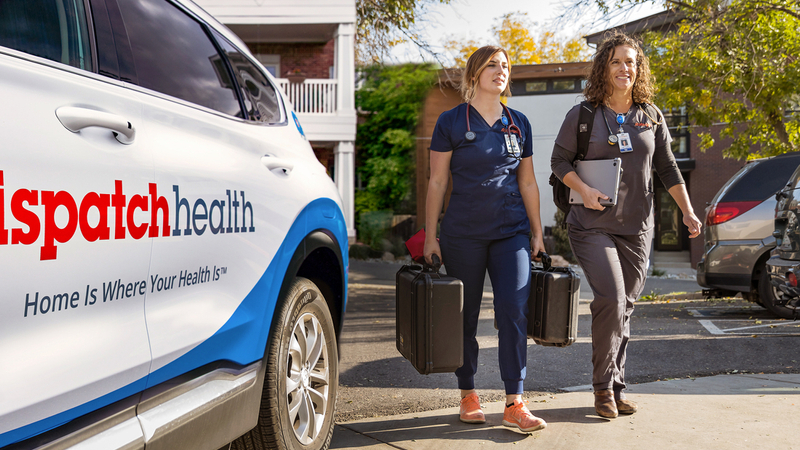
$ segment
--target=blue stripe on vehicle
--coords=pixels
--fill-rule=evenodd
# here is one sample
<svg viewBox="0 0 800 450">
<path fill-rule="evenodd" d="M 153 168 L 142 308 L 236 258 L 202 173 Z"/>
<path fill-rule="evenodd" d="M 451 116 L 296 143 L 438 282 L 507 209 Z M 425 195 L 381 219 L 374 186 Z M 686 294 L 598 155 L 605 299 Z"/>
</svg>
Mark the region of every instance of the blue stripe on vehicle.
<svg viewBox="0 0 800 450">
<path fill-rule="evenodd" d="M 268 268 L 225 325 L 207 340 L 169 364 L 151 373 L 147 386 L 151 387 L 211 362 L 222 360 L 227 360 L 243 365 L 252 363 L 263 358 L 275 307 L 284 277 L 293 255 L 300 242 L 311 232 L 322 229 L 331 230 L 338 242 L 343 259 L 343 264 L 347 265 L 347 232 L 343 216 L 338 206 L 331 199 L 318 199 L 309 204 L 298 216 Z M 344 291 L 346 304 L 347 281 L 345 277 Z"/>
<path fill-rule="evenodd" d="M 341 210 L 333 200 L 323 198 L 313 201 L 303 209 L 296 219 L 267 269 L 230 318 L 214 335 L 187 353 L 149 375 L 103 396 L 55 415 L 0 435 L 0 447 L 24 440 L 62 425 L 81 416 L 136 394 L 147 388 L 151 387 L 214 361 L 226 360 L 245 365 L 259 360 L 263 357 L 275 307 L 283 280 L 292 256 L 300 243 L 307 235 L 316 230 L 328 230 L 334 234 L 340 248 L 346 276 L 348 261 L 348 241 L 346 225 Z M 347 301 L 347 276 L 344 282 L 343 312 Z"/>
</svg>

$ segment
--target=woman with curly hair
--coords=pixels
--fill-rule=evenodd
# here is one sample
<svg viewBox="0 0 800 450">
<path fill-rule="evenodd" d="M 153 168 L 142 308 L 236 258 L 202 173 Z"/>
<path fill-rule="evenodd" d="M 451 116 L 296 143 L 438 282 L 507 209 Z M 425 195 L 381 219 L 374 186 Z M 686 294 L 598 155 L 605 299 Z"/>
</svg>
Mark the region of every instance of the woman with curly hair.
<svg viewBox="0 0 800 450">
<path fill-rule="evenodd" d="M 637 41 L 626 34 L 617 32 L 609 36 L 598 46 L 584 93 L 585 100 L 591 105 L 577 105 L 568 112 L 556 139 L 550 165 L 556 176 L 583 197 L 584 205 L 573 205 L 566 219 L 570 244 L 592 290 L 594 298 L 590 307 L 592 315 L 592 379 L 596 413 L 602 417 L 613 418 L 620 414 L 631 414 L 637 412 L 637 405 L 625 397 L 625 368 L 627 344 L 630 337 L 630 320 L 635 301 L 641 293 L 647 273 L 649 254 L 654 232 L 652 175 L 654 169 L 683 213 L 683 221 L 693 239 L 700 234 L 701 224 L 694 212 L 670 147 L 671 137 L 660 111 L 652 105 L 653 88 L 648 61 Z M 594 113 L 590 137 L 584 160 L 622 159 L 622 171 L 616 206 L 602 206 L 609 197 L 580 180 L 572 164 L 577 154 L 577 133 L 587 130 L 587 124 L 579 124 L 580 110 L 583 106 Z"/>
</svg>

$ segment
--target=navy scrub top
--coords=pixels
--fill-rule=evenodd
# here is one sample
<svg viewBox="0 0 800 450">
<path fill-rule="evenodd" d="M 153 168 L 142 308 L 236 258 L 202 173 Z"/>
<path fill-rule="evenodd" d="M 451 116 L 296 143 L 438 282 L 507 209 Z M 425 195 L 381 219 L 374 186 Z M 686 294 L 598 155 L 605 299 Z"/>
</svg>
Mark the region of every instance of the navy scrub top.
<svg viewBox="0 0 800 450">
<path fill-rule="evenodd" d="M 488 124 L 474 107 L 469 107 L 469 117 L 470 129 L 477 135 L 473 141 L 468 141 L 465 136 L 467 129 L 466 115 L 469 106 L 465 103 L 439 115 L 432 137 L 430 150 L 440 152 L 452 152 L 450 167 L 453 184 L 450 200 L 441 225 L 441 233 L 449 236 L 482 239 L 504 239 L 520 233 L 530 233 L 530 225 L 519 188 L 516 174 L 520 161 L 512 156 L 506 147 L 505 128 L 500 119 L 492 125 Z M 522 113 L 508 107 L 513 122 L 521 131 L 520 149 L 522 158 L 531 157 L 533 152 L 530 123 Z"/>
</svg>

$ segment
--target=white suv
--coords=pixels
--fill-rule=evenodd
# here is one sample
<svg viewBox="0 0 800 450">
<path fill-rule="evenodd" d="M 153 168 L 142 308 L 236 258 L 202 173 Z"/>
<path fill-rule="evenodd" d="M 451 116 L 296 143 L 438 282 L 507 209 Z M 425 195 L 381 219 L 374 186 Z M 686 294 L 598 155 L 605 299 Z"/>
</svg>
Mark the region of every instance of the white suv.
<svg viewBox="0 0 800 450">
<path fill-rule="evenodd" d="M 192 2 L 173 0 L 1 0 L 0 5 L 0 133 L 0 262 L 3 274 L 0 301 L 0 448 L 186 449 L 255 448 L 326 448 L 331 439 L 337 383 L 337 340 L 346 304 L 347 234 L 337 190 L 302 134 L 302 129 L 271 78 L 233 34 Z"/>
</svg>

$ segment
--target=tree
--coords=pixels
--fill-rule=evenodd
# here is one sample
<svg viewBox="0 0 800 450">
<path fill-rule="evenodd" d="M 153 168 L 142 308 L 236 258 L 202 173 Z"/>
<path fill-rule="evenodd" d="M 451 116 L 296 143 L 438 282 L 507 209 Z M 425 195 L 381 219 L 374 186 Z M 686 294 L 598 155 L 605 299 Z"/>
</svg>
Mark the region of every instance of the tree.
<svg viewBox="0 0 800 450">
<path fill-rule="evenodd" d="M 580 37 L 563 40 L 559 40 L 553 32 L 547 31 L 537 36 L 530 31 L 538 25 L 527 18 L 527 13 L 520 12 L 506 14 L 497 18 L 491 29 L 497 44 L 507 50 L 512 64 L 532 64 L 562 62 L 579 61 L 585 59 L 588 53 L 588 48 Z M 464 67 L 469 56 L 482 45 L 474 40 L 462 41 L 452 38 L 445 43 L 445 48 L 453 55 L 455 63 L 453 67 Z"/>
<path fill-rule="evenodd" d="M 357 130 L 357 155 L 358 173 L 367 185 L 356 193 L 356 212 L 397 209 L 403 201 L 409 199 L 414 177 L 415 160 L 414 155 L 415 144 L 414 135 L 422 102 L 438 76 L 432 64 L 405 64 L 393 66 L 372 65 L 364 70 L 365 85 L 356 92 L 356 105 L 362 113 Z"/>
<path fill-rule="evenodd" d="M 416 32 L 416 28 L 419 22 L 424 20 L 426 7 L 434 3 L 448 4 L 452 0 L 356 0 L 357 23 L 356 28 L 356 60 L 359 65 L 366 65 L 382 61 L 388 54 L 392 47 L 406 41 L 413 41 L 421 51 L 431 54 L 436 55 L 429 44 L 419 37 Z"/>
<path fill-rule="evenodd" d="M 656 100 L 664 107 L 686 106 L 690 117 L 698 125 L 705 127 L 722 123 L 721 137 L 732 137 L 732 145 L 723 151 L 728 157 L 747 158 L 751 152 L 767 156 L 797 150 L 800 143 L 800 111 L 797 106 L 800 81 L 800 1 L 796 0 L 660 0 L 664 5 L 672 8 L 682 19 L 675 31 L 662 34 L 654 32 L 644 34 L 645 50 L 651 58 L 651 69 L 656 77 L 659 90 Z M 712 136 L 701 132 L 701 151 L 710 148 L 714 143 Z M 613 6 L 626 7 L 647 0 L 617 0 Z M 612 4 L 603 0 L 581 0 L 595 2 L 599 8 L 608 8 Z"/>
</svg>

